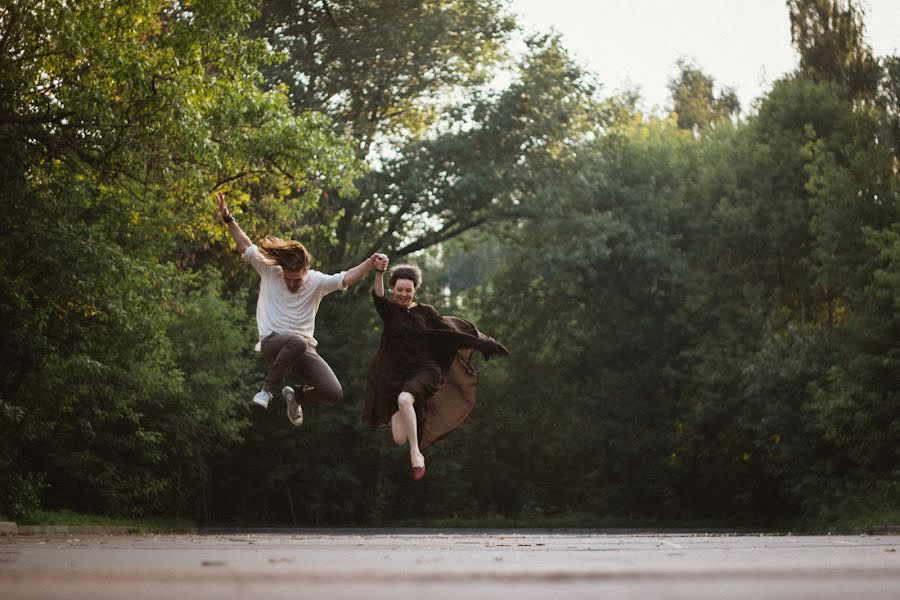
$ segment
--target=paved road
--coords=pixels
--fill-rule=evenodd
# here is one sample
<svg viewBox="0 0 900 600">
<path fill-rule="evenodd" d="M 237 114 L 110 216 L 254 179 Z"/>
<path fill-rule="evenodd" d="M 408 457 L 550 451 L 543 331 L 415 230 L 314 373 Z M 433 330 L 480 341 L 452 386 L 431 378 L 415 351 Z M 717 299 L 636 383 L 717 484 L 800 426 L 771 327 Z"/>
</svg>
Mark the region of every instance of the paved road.
<svg viewBox="0 0 900 600">
<path fill-rule="evenodd" d="M 19 536 L 0 537 L 0 597 L 4 600 L 65 598 L 74 600 L 100 598 L 214 598 L 218 600 L 253 597 L 376 600 L 412 597 L 441 599 L 512 598 L 524 600 L 562 598 L 730 598 L 900 599 L 900 536 L 754 536 L 556 532 L 315 532 L 298 534 Z"/>
</svg>

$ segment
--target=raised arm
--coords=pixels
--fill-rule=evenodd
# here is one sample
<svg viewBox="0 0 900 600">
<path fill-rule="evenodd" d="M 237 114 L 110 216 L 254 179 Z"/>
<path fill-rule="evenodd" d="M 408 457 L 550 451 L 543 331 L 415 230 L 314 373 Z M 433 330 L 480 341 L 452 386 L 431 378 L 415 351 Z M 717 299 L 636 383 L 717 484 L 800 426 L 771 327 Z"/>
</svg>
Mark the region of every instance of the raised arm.
<svg viewBox="0 0 900 600">
<path fill-rule="evenodd" d="M 225 202 L 225 198 L 223 193 L 217 191 L 216 199 L 222 220 L 226 223 L 231 234 L 236 243 L 238 251 L 243 254 L 245 250 L 251 246 L 252 242 L 249 237 L 245 234 L 231 214 Z"/>
<path fill-rule="evenodd" d="M 376 267 L 376 260 L 385 255 L 376 253 L 371 256 L 359 264 L 346 271 L 342 282 L 344 287 L 348 287 L 358 282 L 371 270 Z"/>
<path fill-rule="evenodd" d="M 373 288 L 374 293 L 379 297 L 384 297 L 385 293 L 384 280 L 384 272 L 386 271 L 388 264 L 388 260 L 387 256 L 382 254 L 380 258 L 376 259 L 374 283 Z"/>
</svg>

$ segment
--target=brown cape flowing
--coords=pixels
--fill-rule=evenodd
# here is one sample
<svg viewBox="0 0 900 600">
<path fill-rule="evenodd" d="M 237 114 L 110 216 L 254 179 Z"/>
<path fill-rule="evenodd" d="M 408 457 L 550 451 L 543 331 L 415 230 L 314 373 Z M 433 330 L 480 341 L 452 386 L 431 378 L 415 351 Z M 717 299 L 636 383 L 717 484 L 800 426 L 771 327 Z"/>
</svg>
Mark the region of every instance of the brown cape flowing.
<svg viewBox="0 0 900 600">
<path fill-rule="evenodd" d="M 509 352 L 503 345 L 479 331 L 475 325 L 458 317 L 442 317 L 431 305 L 419 304 L 406 309 L 373 293 L 373 301 L 384 323 L 379 349 L 369 369 L 362 419 L 373 427 L 389 425 L 392 415 L 398 410 L 397 397 L 404 390 L 414 395 L 418 426 L 419 447 L 424 449 L 449 434 L 464 422 L 474 407 L 479 374 L 471 362 L 473 351 L 481 351 L 486 358 L 495 354 L 504 355 Z"/>
</svg>

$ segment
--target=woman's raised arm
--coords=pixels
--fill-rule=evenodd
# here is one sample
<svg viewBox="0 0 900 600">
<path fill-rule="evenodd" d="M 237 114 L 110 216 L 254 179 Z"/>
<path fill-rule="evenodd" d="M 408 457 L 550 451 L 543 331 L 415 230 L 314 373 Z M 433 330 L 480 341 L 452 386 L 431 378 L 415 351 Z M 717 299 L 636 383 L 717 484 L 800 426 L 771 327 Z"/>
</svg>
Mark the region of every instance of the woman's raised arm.
<svg viewBox="0 0 900 600">
<path fill-rule="evenodd" d="M 379 297 L 384 297 L 385 293 L 384 280 L 384 273 L 387 268 L 389 260 L 387 256 L 382 253 L 376 260 L 373 288 L 374 293 Z"/>
</svg>

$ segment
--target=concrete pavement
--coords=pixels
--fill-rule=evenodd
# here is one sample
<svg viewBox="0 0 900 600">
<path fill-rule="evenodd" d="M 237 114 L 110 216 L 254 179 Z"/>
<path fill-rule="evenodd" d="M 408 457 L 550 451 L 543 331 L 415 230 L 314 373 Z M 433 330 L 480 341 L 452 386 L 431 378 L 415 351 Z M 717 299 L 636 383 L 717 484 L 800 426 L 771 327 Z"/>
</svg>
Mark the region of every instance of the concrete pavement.
<svg viewBox="0 0 900 600">
<path fill-rule="evenodd" d="M 679 534 L 640 534 L 522 531 L 444 532 L 404 530 L 385 533 L 330 531 L 289 534 L 20 536 L 0 537 L 0 596 L 5 600 L 48 598 L 239 598 L 255 595 L 277 598 L 401 598 L 408 597 L 449 598 L 472 597 L 565 598 L 760 598 L 900 598 L 900 538 L 892 536 L 799 536 Z"/>
</svg>

